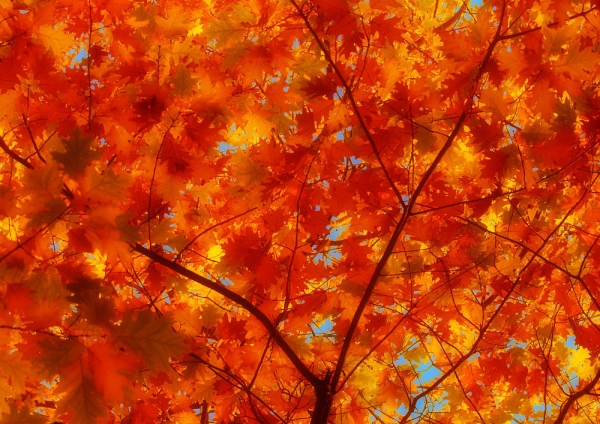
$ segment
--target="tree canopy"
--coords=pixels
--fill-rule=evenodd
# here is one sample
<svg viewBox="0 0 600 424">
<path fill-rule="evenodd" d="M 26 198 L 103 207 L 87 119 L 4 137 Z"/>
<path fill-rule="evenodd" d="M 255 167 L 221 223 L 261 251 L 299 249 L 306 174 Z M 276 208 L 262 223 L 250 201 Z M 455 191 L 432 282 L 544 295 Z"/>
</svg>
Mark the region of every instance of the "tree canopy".
<svg viewBox="0 0 600 424">
<path fill-rule="evenodd" d="M 97 423 L 220 422 L 297 423 L 432 422 L 440 423 L 593 422 L 600 420 L 600 244 L 600 96 L 600 23 L 599 0 L 485 0 L 481 3 L 450 0 L 0 0 L 0 423 Z"/>
</svg>

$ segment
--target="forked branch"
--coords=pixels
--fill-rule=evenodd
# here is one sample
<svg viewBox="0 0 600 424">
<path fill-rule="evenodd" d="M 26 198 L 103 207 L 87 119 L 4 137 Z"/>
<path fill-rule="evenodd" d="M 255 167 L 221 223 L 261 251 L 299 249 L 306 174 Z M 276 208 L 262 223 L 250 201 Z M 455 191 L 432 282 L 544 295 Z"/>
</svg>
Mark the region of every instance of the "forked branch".
<svg viewBox="0 0 600 424">
<path fill-rule="evenodd" d="M 275 342 L 305 379 L 311 384 L 316 387 L 322 385 L 322 381 L 313 374 L 301 360 L 267 316 L 259 309 L 249 301 L 243 297 L 220 284 L 202 276 L 178 264 L 139 244 L 132 245 L 133 250 L 139 253 L 155 262 L 168 268 L 187 278 L 200 284 L 205 287 L 218 293 L 247 310 L 253 316 L 258 319 L 269 333 Z"/>
</svg>

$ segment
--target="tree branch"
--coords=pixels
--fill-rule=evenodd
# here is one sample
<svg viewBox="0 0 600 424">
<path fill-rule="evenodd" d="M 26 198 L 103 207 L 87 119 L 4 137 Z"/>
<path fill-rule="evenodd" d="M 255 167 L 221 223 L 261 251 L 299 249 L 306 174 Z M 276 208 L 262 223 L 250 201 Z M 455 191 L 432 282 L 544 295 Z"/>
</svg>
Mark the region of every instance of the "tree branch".
<svg viewBox="0 0 600 424">
<path fill-rule="evenodd" d="M 345 359 L 347 355 L 355 333 L 363 313 L 373 293 L 375 287 L 388 260 L 392 254 L 395 246 L 400 236 L 410 217 L 411 212 L 421 192 L 446 153 L 450 148 L 456 138 L 469 114 L 472 101 L 472 96 L 467 98 L 464 109 L 454 127 L 452 131 L 447 137 L 446 141 L 427 170 L 423 175 L 419 183 L 404 210 L 402 217 L 397 225 L 383 254 L 378 263 L 361 299 L 353 317 L 340 352 L 339 359 L 331 381 L 332 390 L 335 391 L 339 390 L 337 386 L 345 363 Z M 496 35 L 489 47 L 485 57 L 482 61 L 473 86 L 474 91 L 479 80 L 483 74 L 497 43 L 504 16 L 506 4 L 504 3 L 501 13 L 500 22 Z"/>
<path fill-rule="evenodd" d="M 26 159 L 22 158 L 10 149 L 6 143 L 2 135 L 0 135 L 0 148 L 5 152 L 13 159 L 22 165 L 29 169 L 34 169 L 34 168 Z"/>
<path fill-rule="evenodd" d="M 554 424 L 562 424 L 564 421 L 567 414 L 572 406 L 578 399 L 587 394 L 590 394 L 591 391 L 596 385 L 600 379 L 600 369 L 591 381 L 580 390 L 570 395 L 567 400 L 562 406 Z"/>
<path fill-rule="evenodd" d="M 534 32 L 541 30 L 543 28 L 540 26 L 532 28 L 516 33 L 512 34 L 507 34 L 499 36 L 499 41 L 508 40 L 508 39 L 517 38 L 528 34 Z M 583 11 L 570 17 L 565 21 L 569 21 L 581 17 L 583 17 L 592 12 L 598 9 L 595 6 L 586 11 Z M 547 25 L 548 28 L 558 26 L 561 22 L 554 22 Z"/>
<path fill-rule="evenodd" d="M 253 316 L 260 321 L 276 343 L 296 368 L 309 383 L 316 387 L 321 386 L 323 382 L 313 374 L 301 360 L 290 345 L 286 342 L 282 335 L 267 316 L 259 309 L 248 300 L 218 283 L 208 279 L 146 248 L 139 244 L 132 245 L 133 250 L 189 279 L 198 283 L 218 293 L 247 310 Z"/>
<path fill-rule="evenodd" d="M 290 0 L 293 5 L 304 22 L 307 28 L 317 43 L 320 49 L 323 53 L 327 61 L 340 81 L 342 86 L 361 127 L 366 136 L 381 167 L 387 180 L 399 201 L 402 205 L 406 206 L 403 200 L 402 195 L 396 186 L 383 162 L 378 150 L 375 142 L 365 122 L 361 112 L 355 99 L 351 88 L 334 61 L 329 51 L 322 40 L 321 40 L 305 14 L 302 11 L 300 7 L 295 0 Z"/>
</svg>

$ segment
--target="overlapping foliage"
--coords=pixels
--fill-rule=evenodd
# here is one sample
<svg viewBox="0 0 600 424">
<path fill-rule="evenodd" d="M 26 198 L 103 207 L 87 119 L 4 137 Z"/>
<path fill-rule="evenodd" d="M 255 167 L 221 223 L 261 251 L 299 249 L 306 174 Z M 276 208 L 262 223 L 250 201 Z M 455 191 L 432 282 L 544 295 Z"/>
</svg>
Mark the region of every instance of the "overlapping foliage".
<svg viewBox="0 0 600 424">
<path fill-rule="evenodd" d="M 599 150 L 600 102 L 598 85 L 600 14 L 598 0 L 486 0 L 481 5 L 452 0 L 242 0 L 236 1 L 0 0 L 0 422 L 146 423 L 167 422 L 443 422 L 597 422 L 600 341 Z"/>
</svg>

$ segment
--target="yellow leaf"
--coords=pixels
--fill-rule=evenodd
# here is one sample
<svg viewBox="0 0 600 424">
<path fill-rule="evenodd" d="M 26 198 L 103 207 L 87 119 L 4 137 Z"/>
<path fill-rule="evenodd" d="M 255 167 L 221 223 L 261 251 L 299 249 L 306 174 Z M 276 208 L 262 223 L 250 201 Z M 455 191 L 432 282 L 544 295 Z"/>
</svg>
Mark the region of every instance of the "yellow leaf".
<svg viewBox="0 0 600 424">
<path fill-rule="evenodd" d="M 291 346 L 298 356 L 308 361 L 310 361 L 314 358 L 314 354 L 311 350 L 311 345 L 306 341 L 306 337 L 295 335 L 286 335 L 285 339 L 290 346 Z"/>
<path fill-rule="evenodd" d="M 61 23 L 53 26 L 41 26 L 38 31 L 38 37 L 43 45 L 47 47 L 51 51 L 54 56 L 59 57 L 65 56 L 76 44 L 72 34 L 66 32 L 66 25 Z"/>
<path fill-rule="evenodd" d="M 174 416 L 176 424 L 195 424 L 199 422 L 199 418 L 194 412 L 190 411 L 187 411 L 176 414 Z"/>
<path fill-rule="evenodd" d="M 575 372 L 580 378 L 585 379 L 591 379 L 595 374 L 595 368 L 592 364 L 590 360 L 590 353 L 588 349 L 581 347 L 577 347 L 577 349 L 571 350 L 569 356 L 568 360 L 569 364 L 569 368 L 571 372 Z"/>
<path fill-rule="evenodd" d="M 233 9 L 234 13 L 238 15 L 238 21 L 248 23 L 254 25 L 256 24 L 258 20 L 251 8 L 245 5 L 239 3 L 233 4 Z"/>
<path fill-rule="evenodd" d="M 404 359 L 405 359 L 411 363 L 419 363 L 428 358 L 428 352 L 424 349 L 421 347 L 417 346 L 417 347 L 407 351 L 402 355 Z"/>
<path fill-rule="evenodd" d="M 246 127 L 249 133 L 255 131 L 258 137 L 271 134 L 271 129 L 275 126 L 273 122 L 268 119 L 274 114 L 272 113 L 261 109 L 255 110 L 249 109 L 247 113 L 243 116 L 247 121 Z"/>
</svg>

